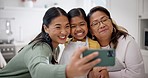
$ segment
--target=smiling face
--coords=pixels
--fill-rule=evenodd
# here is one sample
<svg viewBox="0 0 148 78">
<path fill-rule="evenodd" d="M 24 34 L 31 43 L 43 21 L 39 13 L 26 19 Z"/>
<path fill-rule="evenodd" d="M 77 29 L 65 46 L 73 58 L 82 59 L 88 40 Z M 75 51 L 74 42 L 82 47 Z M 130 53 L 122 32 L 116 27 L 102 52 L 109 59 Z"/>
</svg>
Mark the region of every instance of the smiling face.
<svg viewBox="0 0 148 78">
<path fill-rule="evenodd" d="M 71 18 L 70 25 L 71 23 L 71 35 L 75 38 L 73 39 L 81 40 L 85 38 L 88 32 L 87 24 L 85 20 L 80 16 L 76 16 L 76 17 Z"/>
<path fill-rule="evenodd" d="M 70 33 L 70 25 L 67 17 L 62 15 L 59 16 L 52 20 L 47 29 L 46 25 L 45 27 L 44 25 L 45 32 L 49 34 L 50 38 L 52 39 L 52 43 L 53 47 L 57 47 L 59 43 L 60 44 L 64 44 L 66 41 L 66 40 Z"/>
<path fill-rule="evenodd" d="M 90 27 L 92 35 L 94 35 L 97 39 L 99 42 L 104 42 L 102 41 L 106 42 L 109 42 L 113 31 L 113 26 L 111 20 L 110 18 L 109 20 L 109 18 L 105 13 L 100 11 L 97 11 L 93 13 L 90 17 Z"/>
</svg>

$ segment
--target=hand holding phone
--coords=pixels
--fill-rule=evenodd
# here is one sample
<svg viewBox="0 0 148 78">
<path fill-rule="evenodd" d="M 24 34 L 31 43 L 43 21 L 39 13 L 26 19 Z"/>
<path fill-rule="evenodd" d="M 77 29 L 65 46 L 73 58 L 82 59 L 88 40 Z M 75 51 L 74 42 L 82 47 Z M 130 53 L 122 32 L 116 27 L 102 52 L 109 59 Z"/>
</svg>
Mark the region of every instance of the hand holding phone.
<svg viewBox="0 0 148 78">
<path fill-rule="evenodd" d="M 114 66 L 115 64 L 115 50 L 113 49 L 88 49 L 90 50 L 85 50 L 87 51 L 83 52 L 83 57 L 84 57 L 94 52 L 99 52 L 99 56 L 97 56 L 97 57 L 93 59 L 94 60 L 98 58 L 102 59 L 100 60 L 102 61 L 95 66 Z M 91 60 L 91 61 L 92 61 L 93 60 Z"/>
</svg>

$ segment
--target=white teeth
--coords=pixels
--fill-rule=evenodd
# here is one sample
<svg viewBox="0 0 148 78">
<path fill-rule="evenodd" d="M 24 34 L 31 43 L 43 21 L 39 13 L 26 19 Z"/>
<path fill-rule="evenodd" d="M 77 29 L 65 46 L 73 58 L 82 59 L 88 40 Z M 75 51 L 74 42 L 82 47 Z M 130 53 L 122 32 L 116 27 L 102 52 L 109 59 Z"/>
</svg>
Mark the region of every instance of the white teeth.
<svg viewBox="0 0 148 78">
<path fill-rule="evenodd" d="M 78 36 L 82 35 L 84 33 L 77 33 Z"/>
<path fill-rule="evenodd" d="M 65 38 L 67 36 L 60 36 L 60 38 Z"/>
</svg>

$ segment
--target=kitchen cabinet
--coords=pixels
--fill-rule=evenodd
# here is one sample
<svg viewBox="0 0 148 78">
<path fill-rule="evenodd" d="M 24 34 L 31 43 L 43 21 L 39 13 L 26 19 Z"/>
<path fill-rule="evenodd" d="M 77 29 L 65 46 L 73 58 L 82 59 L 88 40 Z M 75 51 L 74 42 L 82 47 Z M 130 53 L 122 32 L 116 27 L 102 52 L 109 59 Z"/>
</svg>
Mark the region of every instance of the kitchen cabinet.
<svg viewBox="0 0 148 78">
<path fill-rule="evenodd" d="M 148 0 L 138 0 L 138 28 L 139 34 L 138 32 L 139 36 L 138 39 L 139 37 L 139 42 L 141 50 L 142 55 L 143 57 L 145 68 L 145 73 L 148 73 L 148 66 L 147 68 L 148 64 L 148 50 L 145 49 L 145 29 L 148 29 L 148 8 L 147 10 L 148 4 Z"/>
<path fill-rule="evenodd" d="M 145 45 L 144 47 L 145 43 L 145 35 L 144 37 L 145 33 L 144 30 L 148 28 L 148 8 L 147 10 L 148 4 L 148 0 L 138 0 L 138 5 L 139 3 L 138 7 L 139 5 L 138 9 L 139 15 L 138 13 L 139 16 L 138 21 L 139 29 L 138 27 L 139 31 L 139 42 L 141 49 L 145 49 Z"/>
<path fill-rule="evenodd" d="M 147 19 L 148 17 L 148 8 L 147 10 L 148 4 L 148 0 L 138 0 L 139 6 L 139 16 L 140 18 Z"/>
</svg>

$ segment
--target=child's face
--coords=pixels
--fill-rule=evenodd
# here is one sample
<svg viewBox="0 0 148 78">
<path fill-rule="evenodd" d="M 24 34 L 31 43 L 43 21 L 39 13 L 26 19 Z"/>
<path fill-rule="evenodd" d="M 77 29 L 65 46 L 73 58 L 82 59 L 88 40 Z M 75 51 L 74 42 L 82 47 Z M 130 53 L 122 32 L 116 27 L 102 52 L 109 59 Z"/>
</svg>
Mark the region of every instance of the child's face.
<svg viewBox="0 0 148 78">
<path fill-rule="evenodd" d="M 70 22 L 71 26 L 71 36 L 76 39 L 79 40 L 81 40 L 85 38 L 88 32 L 87 24 L 83 17 L 79 16 L 77 16 L 70 19 L 72 20 Z"/>
<path fill-rule="evenodd" d="M 67 41 L 66 40 L 70 33 L 70 25 L 67 17 L 62 15 L 60 16 L 59 16 L 52 20 L 51 23 L 50 23 L 48 28 L 44 26 L 44 30 L 45 28 L 46 34 L 47 32 L 52 40 L 52 44 L 54 48 L 55 47 L 59 44 L 63 44 Z"/>
</svg>

